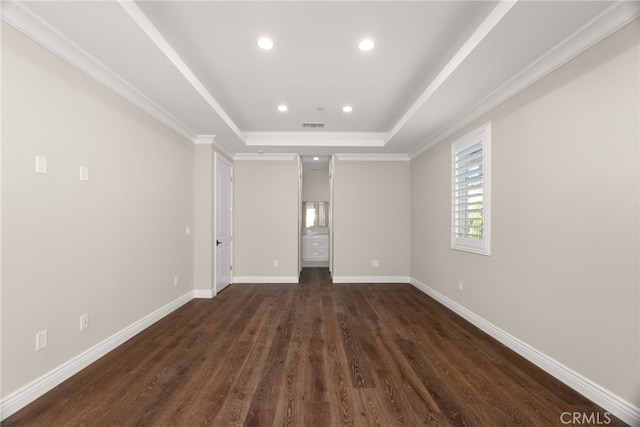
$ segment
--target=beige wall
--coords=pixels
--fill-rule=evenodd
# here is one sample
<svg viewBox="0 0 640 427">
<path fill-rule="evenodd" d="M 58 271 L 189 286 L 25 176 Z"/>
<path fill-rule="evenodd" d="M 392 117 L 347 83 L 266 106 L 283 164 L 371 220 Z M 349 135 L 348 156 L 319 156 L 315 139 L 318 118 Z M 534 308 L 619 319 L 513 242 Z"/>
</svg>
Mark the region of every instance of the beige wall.
<svg viewBox="0 0 640 427">
<path fill-rule="evenodd" d="M 336 161 L 334 211 L 334 276 L 412 276 L 523 341 L 634 404 L 640 406 L 639 139 L 639 33 L 637 21 L 410 163 Z M 10 28 L 2 28 L 2 122 L 2 397 L 189 291 L 211 288 L 213 150 L 210 146 L 196 147 Z M 294 161 L 242 161 L 234 163 L 234 276 L 297 276 L 298 246 L 298 164 Z M 487 257 L 450 250 L 450 141 L 490 119 L 493 126 L 492 257 Z M 39 352 L 34 350 L 35 332 L 49 330 L 49 347 Z M 34 156 L 48 156 L 49 174 L 34 174 Z M 78 166 L 89 166 L 90 182 L 81 184 L 78 179 Z M 90 329 L 78 332 L 79 315 L 90 314 Z M 465 281 L 464 292 L 457 291 L 457 280 Z M 192 225 L 192 237 L 184 235 L 186 225 Z M 173 286 L 173 276 L 180 276 L 180 286 Z"/>
<path fill-rule="evenodd" d="M 394 161 L 338 161 L 334 165 L 334 276 L 409 276 L 410 266 L 409 244 L 410 240 L 410 162 Z M 371 260 L 379 260 L 379 267 L 372 267 Z"/>
<path fill-rule="evenodd" d="M 639 25 L 637 20 L 455 135 L 412 161 L 411 195 L 412 205 L 412 276 L 540 351 L 637 406 L 640 405 L 639 178 L 640 102 Z M 450 142 L 488 120 L 492 122 L 493 179 L 492 184 L 492 256 L 488 257 L 450 250 Z M 464 292 L 457 291 L 458 280 L 464 280 Z"/>
<path fill-rule="evenodd" d="M 2 366 L 2 396 L 7 395 L 193 289 L 192 268 L 192 243 L 184 228 L 193 221 L 193 145 L 135 108 L 76 69 L 9 27 L 3 25 L 2 34 Z M 48 329 L 48 348 L 35 352 L 35 334 Z M 49 174 L 35 174 L 35 155 L 47 156 Z M 86 313 L 90 315 L 90 328 L 79 332 L 79 317 Z M 89 167 L 89 182 L 79 182 L 80 165 Z M 174 275 L 180 278 L 180 286 L 174 286 Z"/>
<path fill-rule="evenodd" d="M 234 161 L 234 213 L 233 218 L 234 238 L 233 242 L 234 257 L 233 277 L 244 276 L 279 276 L 298 277 L 298 167 L 297 160 L 283 161 Z M 273 266 L 274 259 L 278 261 L 278 267 Z"/>
<path fill-rule="evenodd" d="M 328 171 L 305 171 L 303 174 L 303 182 L 302 197 L 304 201 L 329 201 L 329 175 Z"/>
</svg>

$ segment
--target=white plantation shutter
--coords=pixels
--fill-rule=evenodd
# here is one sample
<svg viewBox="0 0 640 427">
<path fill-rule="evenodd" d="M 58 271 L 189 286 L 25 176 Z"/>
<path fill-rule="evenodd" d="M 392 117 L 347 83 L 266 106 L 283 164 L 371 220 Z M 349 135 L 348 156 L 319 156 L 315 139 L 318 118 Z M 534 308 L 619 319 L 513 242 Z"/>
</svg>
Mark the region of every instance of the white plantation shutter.
<svg viewBox="0 0 640 427">
<path fill-rule="evenodd" d="M 452 248 L 489 255 L 489 188 L 490 172 L 489 168 L 490 132 L 490 123 L 460 139 L 452 144 Z"/>
</svg>

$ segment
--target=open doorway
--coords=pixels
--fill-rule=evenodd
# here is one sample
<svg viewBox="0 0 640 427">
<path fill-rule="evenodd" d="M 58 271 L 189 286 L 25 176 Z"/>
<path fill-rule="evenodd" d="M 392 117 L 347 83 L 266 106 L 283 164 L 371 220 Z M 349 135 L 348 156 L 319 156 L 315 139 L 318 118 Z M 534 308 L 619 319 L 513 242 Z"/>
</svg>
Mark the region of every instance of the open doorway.
<svg viewBox="0 0 640 427">
<path fill-rule="evenodd" d="M 331 155 L 319 156 L 301 156 L 302 171 L 301 188 L 300 255 L 301 267 L 330 267 L 331 253 L 331 246 L 332 206 L 330 184 L 330 173 Z"/>
</svg>

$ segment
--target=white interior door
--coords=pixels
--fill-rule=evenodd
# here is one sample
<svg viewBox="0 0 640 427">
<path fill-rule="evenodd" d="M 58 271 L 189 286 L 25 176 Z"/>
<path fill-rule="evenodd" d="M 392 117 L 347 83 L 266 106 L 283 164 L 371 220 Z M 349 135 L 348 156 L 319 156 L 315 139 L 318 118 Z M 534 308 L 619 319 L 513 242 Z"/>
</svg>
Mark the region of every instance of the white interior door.
<svg viewBox="0 0 640 427">
<path fill-rule="evenodd" d="M 216 215 L 215 226 L 215 236 L 216 242 L 214 266 L 215 266 L 216 292 L 219 292 L 231 283 L 232 277 L 232 171 L 232 167 L 230 162 L 216 153 L 215 193 L 215 211 Z"/>
</svg>

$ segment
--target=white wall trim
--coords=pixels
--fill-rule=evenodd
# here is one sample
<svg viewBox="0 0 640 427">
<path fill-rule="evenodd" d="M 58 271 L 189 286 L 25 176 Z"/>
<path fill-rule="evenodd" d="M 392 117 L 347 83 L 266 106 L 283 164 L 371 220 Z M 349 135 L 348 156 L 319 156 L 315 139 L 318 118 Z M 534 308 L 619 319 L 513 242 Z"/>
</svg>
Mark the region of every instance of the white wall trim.
<svg viewBox="0 0 640 427">
<path fill-rule="evenodd" d="M 44 21 L 21 2 L 9 1 L 3 1 L 1 11 L 2 20 L 18 30 L 96 81 L 184 137 L 192 141 L 196 140 L 196 133 L 189 128 L 174 116 L 165 110 L 94 57 Z"/>
<path fill-rule="evenodd" d="M 294 153 L 238 153 L 233 156 L 233 160 L 238 161 L 287 161 L 294 160 L 298 154 Z"/>
<path fill-rule="evenodd" d="M 229 159 L 230 163 L 232 158 L 233 159 L 235 152 L 231 150 L 225 145 L 222 143 L 216 138 L 213 142 L 213 146 L 216 150 L 218 152 L 228 159 Z"/>
<path fill-rule="evenodd" d="M 471 108 L 415 148 L 409 153 L 409 157 L 413 159 L 441 142 L 466 126 L 557 69 L 633 20 L 640 15 L 640 1 L 619 1 L 613 3 L 607 9 L 566 38 L 519 73 L 492 92 Z"/>
<path fill-rule="evenodd" d="M 336 157 L 341 161 L 409 161 L 410 157 L 405 154 L 373 154 L 345 153 L 336 153 Z"/>
<path fill-rule="evenodd" d="M 384 147 L 387 133 L 355 132 L 246 132 L 246 146 L 309 146 L 316 147 L 320 146 L 325 147 Z"/>
<path fill-rule="evenodd" d="M 333 278 L 333 283 L 410 283 L 417 288 L 531 362 L 613 414 L 630 425 L 640 425 L 640 408 L 625 400 L 496 326 L 454 301 L 418 280 L 407 276 L 337 276 Z M 137 321 L 108 338 L 8 395 L 0 401 L 0 421 L 5 419 L 86 367 L 194 298 L 211 298 L 215 296 L 212 290 L 195 290 L 185 294 Z M 233 283 L 298 283 L 298 276 L 239 276 L 233 278 Z"/>
<path fill-rule="evenodd" d="M 15 391 L 9 394 L 0 401 L 0 421 L 5 419 L 91 364 L 156 322 L 174 311 L 194 298 L 194 291 L 190 291 L 137 321 L 92 347 Z"/>
<path fill-rule="evenodd" d="M 388 135 L 385 144 L 389 142 L 407 123 L 416 113 L 433 95 L 441 86 L 476 48 L 493 30 L 508 13 L 518 0 L 512 1 L 502 1 L 498 3 L 480 25 L 476 29 L 424 91 L 420 96 L 404 114 Z"/>
<path fill-rule="evenodd" d="M 298 276 L 233 276 L 232 284 L 236 283 L 241 284 L 245 284 L 249 283 L 254 284 L 262 284 L 285 283 L 299 283 L 299 279 Z"/>
<path fill-rule="evenodd" d="M 200 298 L 209 299 L 214 298 L 216 294 L 214 290 L 212 289 L 195 289 L 193 292 L 193 298 Z"/>
<path fill-rule="evenodd" d="M 194 141 L 194 144 L 199 145 L 213 145 L 215 140 L 215 135 L 197 135 L 197 136 Z"/>
<path fill-rule="evenodd" d="M 245 138 L 242 132 L 228 115 L 209 91 L 177 53 L 138 6 L 133 1 L 123 0 L 117 0 L 120 5 L 148 37 L 177 69 L 229 128 L 237 137 L 240 141 L 245 142 Z"/>
<path fill-rule="evenodd" d="M 376 284 L 395 283 L 410 283 L 410 277 L 406 276 L 333 276 L 333 283 L 372 283 Z"/>
<path fill-rule="evenodd" d="M 567 385 L 602 407 L 630 425 L 640 425 L 640 408 L 625 400 L 580 374 L 491 323 L 425 284 L 414 278 L 410 278 L 410 283 L 417 288 L 494 338 L 506 346 Z"/>
</svg>

